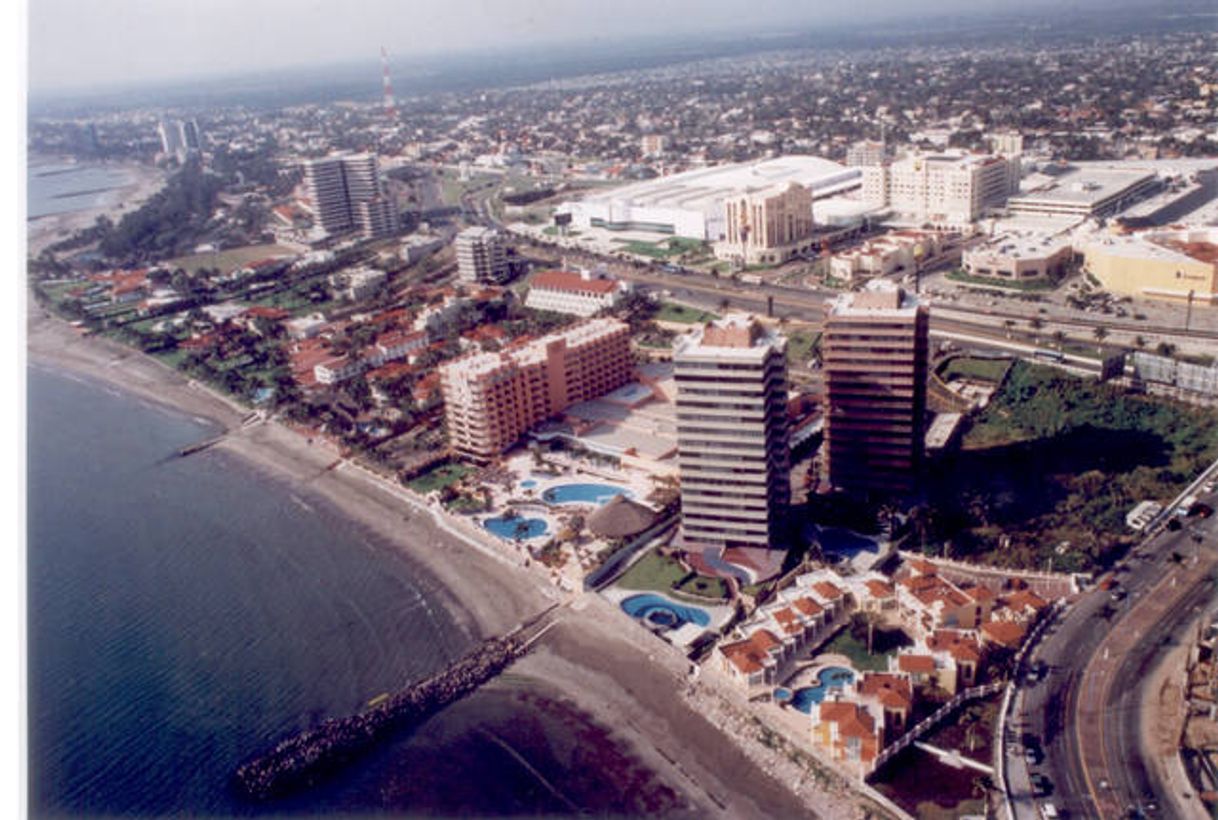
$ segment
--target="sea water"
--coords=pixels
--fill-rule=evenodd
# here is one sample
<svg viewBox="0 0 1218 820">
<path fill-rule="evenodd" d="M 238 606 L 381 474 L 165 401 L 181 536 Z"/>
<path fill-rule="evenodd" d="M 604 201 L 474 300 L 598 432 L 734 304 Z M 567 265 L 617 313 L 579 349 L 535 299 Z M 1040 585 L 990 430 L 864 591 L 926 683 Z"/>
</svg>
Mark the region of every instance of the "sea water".
<svg viewBox="0 0 1218 820">
<path fill-rule="evenodd" d="M 214 434 L 215 428 L 103 386 L 33 366 L 28 379 L 28 493 L 29 785 L 32 816 L 430 813 L 453 814 L 593 812 L 629 813 L 681 804 L 668 789 L 644 776 L 628 751 L 571 705 L 509 675 L 414 729 L 406 730 L 333 779 L 286 801 L 252 806 L 235 797 L 229 781 L 235 766 L 283 737 L 326 718 L 353 713 L 374 698 L 436 670 L 474 645 L 441 603 L 442 591 L 406 556 L 357 527 L 304 489 L 270 478 L 217 449 L 179 459 L 176 449 Z"/>
</svg>

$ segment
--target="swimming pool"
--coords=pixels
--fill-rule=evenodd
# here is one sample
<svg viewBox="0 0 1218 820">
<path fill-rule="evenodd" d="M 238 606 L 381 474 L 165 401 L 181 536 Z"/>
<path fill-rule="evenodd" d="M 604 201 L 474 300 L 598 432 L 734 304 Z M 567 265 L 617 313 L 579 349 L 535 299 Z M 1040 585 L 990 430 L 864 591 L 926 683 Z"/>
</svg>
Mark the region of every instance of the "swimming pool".
<svg viewBox="0 0 1218 820">
<path fill-rule="evenodd" d="M 684 605 L 652 593 L 646 593 L 629 596 L 620 603 L 621 609 L 631 616 L 653 625 L 675 630 L 689 622 L 703 627 L 710 625 L 710 614 L 701 608 Z"/>
<path fill-rule="evenodd" d="M 817 539 L 824 551 L 853 558 L 863 552 L 878 554 L 879 546 L 875 540 L 858 534 L 848 529 L 836 527 L 818 528 Z"/>
<path fill-rule="evenodd" d="M 584 483 L 558 485 L 543 491 L 542 497 L 547 503 L 556 504 L 570 503 L 603 504 L 619 494 L 629 497 L 633 494 L 622 488 L 606 484 Z"/>
<path fill-rule="evenodd" d="M 520 482 L 520 487 L 526 489 L 531 489 L 536 487 L 538 483 L 535 479 L 527 479 Z"/>
<path fill-rule="evenodd" d="M 499 516 L 484 520 L 482 524 L 484 528 L 496 535 L 507 540 L 516 540 L 518 537 L 523 540 L 537 538 L 545 534 L 548 530 L 548 523 L 542 518 L 506 518 Z"/>
<path fill-rule="evenodd" d="M 853 671 L 847 668 L 834 666 L 824 668 L 819 672 L 817 685 L 813 687 L 805 687 L 794 691 L 791 703 L 799 711 L 810 714 L 813 706 L 822 702 L 830 690 L 840 691 L 844 686 L 854 681 L 855 675 Z"/>
</svg>

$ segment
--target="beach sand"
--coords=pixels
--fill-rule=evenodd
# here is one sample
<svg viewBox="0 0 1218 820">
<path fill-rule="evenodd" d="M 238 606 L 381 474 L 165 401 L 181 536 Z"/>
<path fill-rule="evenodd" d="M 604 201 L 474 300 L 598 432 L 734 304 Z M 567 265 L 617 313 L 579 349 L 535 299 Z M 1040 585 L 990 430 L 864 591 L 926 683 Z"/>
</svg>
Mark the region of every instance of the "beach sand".
<svg viewBox="0 0 1218 820">
<path fill-rule="evenodd" d="M 99 216 L 106 215 L 116 222 L 125 214 L 136 209 L 162 188 L 171 173 L 163 169 L 140 163 L 115 163 L 113 167 L 120 167 L 131 172 L 133 176 L 133 182 L 105 194 L 105 203 L 97 207 L 39 217 L 27 221 L 27 256 L 37 256 L 43 248 L 67 238 L 74 232 L 93 225 Z"/>
<path fill-rule="evenodd" d="M 552 629 L 533 653 L 516 664 L 512 672 L 540 680 L 608 728 L 651 770 L 690 801 L 689 811 L 701 817 L 862 817 L 856 796 L 844 788 L 808 785 L 784 756 L 751 739 L 725 734 L 722 715 L 735 713 L 746 726 L 748 707 L 731 703 L 736 694 L 702 683 L 690 686 L 688 662 L 680 651 L 656 638 L 595 593 L 559 593 L 536 565 L 527 569 L 514 564 L 512 556 L 492 540 L 478 548 L 437 525 L 430 510 L 403 489 L 339 460 L 333 451 L 273 422 L 241 427 L 246 410 L 148 356 L 103 338 L 85 337 L 60 320 L 48 316 L 30 300 L 27 344 L 31 361 L 97 380 L 194 416 L 212 420 L 230 431 L 220 446 L 304 495 L 315 494 L 345 514 L 355 525 L 371 531 L 421 564 L 447 592 L 446 605 L 472 637 L 501 633 L 558 599 L 566 603 L 558 628 Z"/>
</svg>

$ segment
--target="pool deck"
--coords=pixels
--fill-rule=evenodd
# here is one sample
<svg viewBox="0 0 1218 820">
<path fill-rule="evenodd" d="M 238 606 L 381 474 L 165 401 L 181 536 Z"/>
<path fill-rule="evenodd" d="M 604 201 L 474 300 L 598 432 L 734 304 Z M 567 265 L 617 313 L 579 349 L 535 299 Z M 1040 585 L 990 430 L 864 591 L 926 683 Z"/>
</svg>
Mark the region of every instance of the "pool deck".
<svg viewBox="0 0 1218 820">
<path fill-rule="evenodd" d="M 688 622 L 677 629 L 659 633 L 668 642 L 683 648 L 688 646 L 706 631 L 719 629 L 731 619 L 734 610 L 730 606 L 696 603 L 678 598 L 653 590 L 633 590 L 612 586 L 601 591 L 600 594 L 616 605 L 622 616 L 636 622 L 646 629 L 639 619 L 633 618 L 621 609 L 621 602 L 628 598 L 636 595 L 651 594 L 679 606 L 700 608 L 710 616 L 710 625 L 703 627 Z"/>
</svg>

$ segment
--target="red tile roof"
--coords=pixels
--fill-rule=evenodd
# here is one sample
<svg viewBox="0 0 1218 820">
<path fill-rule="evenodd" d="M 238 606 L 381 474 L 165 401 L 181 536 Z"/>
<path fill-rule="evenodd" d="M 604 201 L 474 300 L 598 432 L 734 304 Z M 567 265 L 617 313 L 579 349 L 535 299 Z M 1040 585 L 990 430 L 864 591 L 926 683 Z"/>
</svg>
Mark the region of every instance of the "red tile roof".
<svg viewBox="0 0 1218 820">
<path fill-rule="evenodd" d="M 857 690 L 860 695 L 876 697 L 886 709 L 896 710 L 908 712 L 912 707 L 912 689 L 909 679 L 903 676 L 890 673 L 866 672 L 857 685 Z"/>
<path fill-rule="evenodd" d="M 585 279 L 580 273 L 567 271 L 551 270 L 538 272 L 530 281 L 530 287 L 551 290 L 555 290 L 576 293 L 608 294 L 617 289 L 619 283 L 615 280 L 605 279 Z"/>
<path fill-rule="evenodd" d="M 934 658 L 928 655 L 910 654 L 897 655 L 898 670 L 911 674 L 932 674 L 935 670 L 935 665 Z"/>
<path fill-rule="evenodd" d="M 955 630 L 936 630 L 926 641 L 927 647 L 933 651 L 946 650 L 957 662 L 978 663 L 981 657 L 981 648 L 976 639 L 970 636 Z"/>
<path fill-rule="evenodd" d="M 825 598 L 832 600 L 843 597 L 843 591 L 835 585 L 827 581 L 818 581 L 811 586 L 813 590 Z"/>
<path fill-rule="evenodd" d="M 984 636 L 996 643 L 1009 648 L 1016 648 L 1021 642 L 1025 632 L 1024 626 L 1012 621 L 999 621 L 991 620 L 982 624 L 981 631 Z"/>
</svg>

